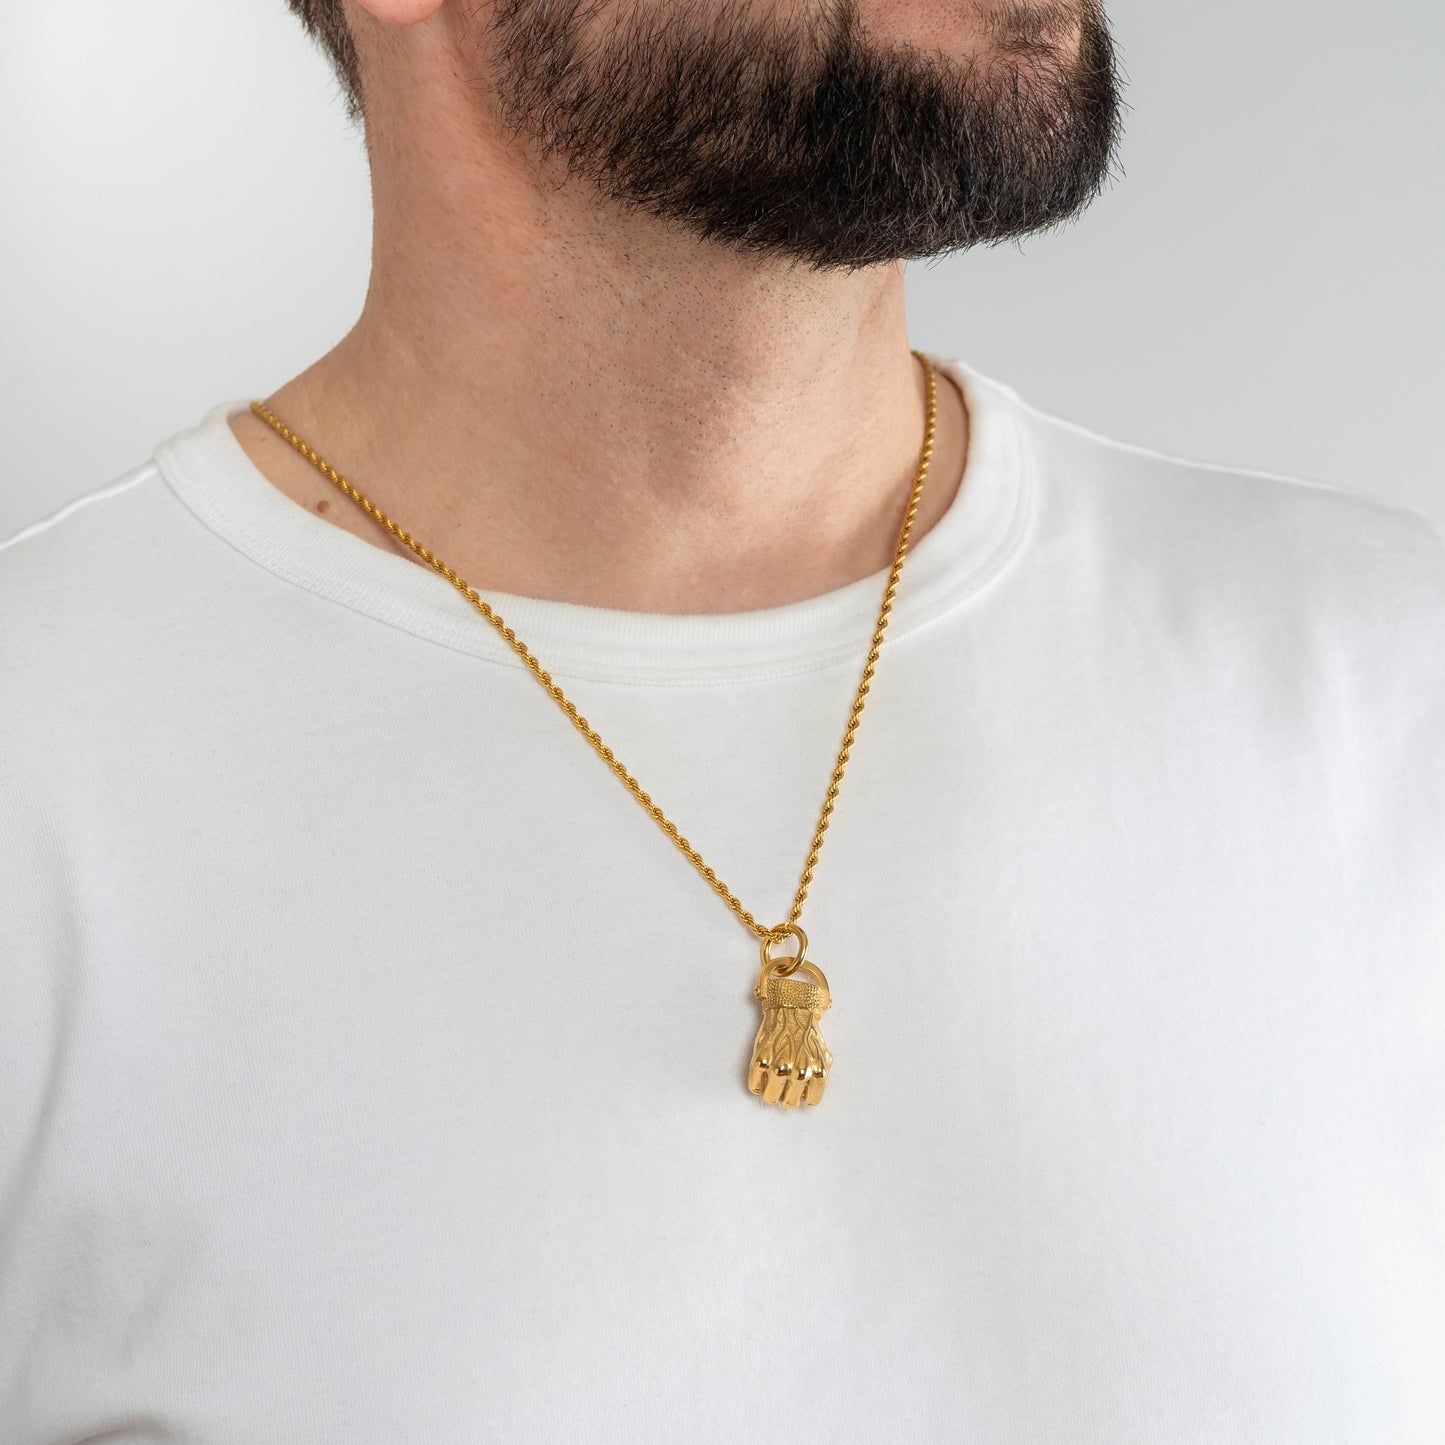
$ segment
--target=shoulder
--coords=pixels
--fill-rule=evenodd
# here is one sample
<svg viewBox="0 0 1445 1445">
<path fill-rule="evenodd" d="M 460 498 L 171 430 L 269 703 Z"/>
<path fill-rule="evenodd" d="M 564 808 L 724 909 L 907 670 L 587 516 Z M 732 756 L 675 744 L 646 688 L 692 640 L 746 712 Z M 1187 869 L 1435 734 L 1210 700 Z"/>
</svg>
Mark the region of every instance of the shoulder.
<svg viewBox="0 0 1445 1445">
<path fill-rule="evenodd" d="M 1419 510 L 1368 495 L 1375 478 L 1362 479 L 1360 490 L 1260 470 L 1197 461 L 1126 441 L 1047 413 L 1002 384 L 983 379 L 979 397 L 1016 427 L 1034 498 L 1029 538 L 1000 602 L 1028 620 L 1060 677 L 1088 672 L 1110 689 L 1182 710 L 1214 708 L 1232 728 L 1253 717 L 1269 737 L 1281 730 L 1302 750 L 1307 738 L 1333 739 L 1334 756 L 1368 757 L 1368 768 L 1407 770 L 1430 797 L 1445 796 L 1445 538 L 1438 523 Z"/>
<path fill-rule="evenodd" d="M 186 578 L 187 556 L 204 535 L 151 457 L 85 492 L 49 516 L 0 541 L 0 746 L 21 757 L 30 745 L 49 754 L 103 731 L 156 683 L 147 662 L 171 648 L 189 610 L 195 577 Z"/>
<path fill-rule="evenodd" d="M 148 459 L 72 499 L 53 513 L 0 540 L 0 615 L 12 621 L 52 610 L 65 598 L 77 597 L 76 581 L 85 576 L 105 576 L 133 554 L 135 540 L 146 535 L 147 522 L 165 502 L 158 494 L 165 488 L 154 461 Z"/>
<path fill-rule="evenodd" d="M 1089 569 L 1098 585 L 1138 589 L 1141 601 L 1221 611 L 1271 607 L 1282 621 L 1291 614 L 1366 626 L 1373 622 L 1438 629 L 1445 625 L 1445 529 L 1419 509 L 1370 495 L 1366 478 L 1358 489 L 1262 470 L 1191 459 L 1111 436 L 1050 413 L 996 382 L 1028 440 L 1041 499 L 1038 543 L 1063 563 L 1070 558 Z"/>
</svg>

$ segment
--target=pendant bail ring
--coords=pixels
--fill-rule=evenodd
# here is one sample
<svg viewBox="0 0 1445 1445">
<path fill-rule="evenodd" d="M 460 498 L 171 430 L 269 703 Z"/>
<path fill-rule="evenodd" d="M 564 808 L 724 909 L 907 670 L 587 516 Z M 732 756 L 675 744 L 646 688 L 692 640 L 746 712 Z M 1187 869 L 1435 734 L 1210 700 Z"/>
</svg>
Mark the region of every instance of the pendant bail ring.
<svg viewBox="0 0 1445 1445">
<path fill-rule="evenodd" d="M 808 942 L 806 934 L 798 923 L 789 922 L 774 927 L 762 938 L 760 951 L 763 965 L 777 975 L 785 976 L 793 972 L 804 962 Z M 796 955 L 772 956 L 769 952 L 769 946 L 790 935 L 796 936 L 799 946 Z"/>
</svg>

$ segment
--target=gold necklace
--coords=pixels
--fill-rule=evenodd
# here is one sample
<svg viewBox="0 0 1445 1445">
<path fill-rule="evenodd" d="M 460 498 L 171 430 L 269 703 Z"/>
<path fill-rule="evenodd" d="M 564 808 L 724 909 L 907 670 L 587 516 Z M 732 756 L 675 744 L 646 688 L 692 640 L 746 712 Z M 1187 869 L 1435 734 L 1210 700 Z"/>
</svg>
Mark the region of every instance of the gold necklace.
<svg viewBox="0 0 1445 1445">
<path fill-rule="evenodd" d="M 748 1089 L 766 1102 L 790 1107 L 821 1102 L 834 1059 L 817 1030 L 822 1012 L 831 1006 L 831 994 L 821 969 L 805 957 L 808 938 L 798 922 L 834 808 L 882 644 L 934 446 L 936 411 L 935 367 L 924 353 L 913 351 L 926 373 L 926 413 L 924 442 L 869 651 L 802 876 L 786 922 L 771 928 L 760 925 L 644 790 L 511 629 L 473 587 L 363 495 L 260 401 L 251 401 L 250 410 L 267 423 L 352 500 L 461 593 L 517 653 L 607 765 L 750 931 L 760 938 L 762 965 L 754 990 L 763 1010 L 747 1074 Z M 797 953 L 776 956 L 769 950 L 791 935 L 797 940 Z M 808 979 L 789 977 L 801 971 Z"/>
</svg>

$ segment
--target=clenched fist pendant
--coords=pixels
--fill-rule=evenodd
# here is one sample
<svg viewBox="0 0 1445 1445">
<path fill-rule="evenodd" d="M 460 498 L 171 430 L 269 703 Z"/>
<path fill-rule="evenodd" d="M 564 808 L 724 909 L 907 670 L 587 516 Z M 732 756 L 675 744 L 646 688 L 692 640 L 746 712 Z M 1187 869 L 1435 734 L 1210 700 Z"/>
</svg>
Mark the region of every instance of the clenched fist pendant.
<svg viewBox="0 0 1445 1445">
<path fill-rule="evenodd" d="M 748 1088 L 767 1102 L 789 1107 L 821 1102 L 833 1060 L 817 1029 L 820 1016 L 832 1003 L 824 972 L 805 958 L 806 936 L 797 924 L 788 924 L 762 941 L 763 965 L 753 992 L 762 1004 L 762 1018 L 755 1041 L 748 1076 Z M 794 933 L 800 942 L 796 956 L 772 957 L 768 947 L 779 933 Z"/>
</svg>

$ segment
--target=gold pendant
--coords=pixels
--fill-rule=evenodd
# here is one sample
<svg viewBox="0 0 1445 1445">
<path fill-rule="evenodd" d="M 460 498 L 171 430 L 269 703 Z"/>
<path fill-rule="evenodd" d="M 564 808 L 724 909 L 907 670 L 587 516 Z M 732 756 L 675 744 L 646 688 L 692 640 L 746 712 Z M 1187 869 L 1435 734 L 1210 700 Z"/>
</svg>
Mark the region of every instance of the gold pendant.
<svg viewBox="0 0 1445 1445">
<path fill-rule="evenodd" d="M 762 1020 L 755 1040 L 748 1078 L 748 1089 L 766 1101 L 788 1107 L 821 1102 L 834 1057 L 824 1044 L 817 1026 L 822 1013 L 832 1005 L 825 974 L 805 957 L 807 936 L 797 924 L 785 924 L 762 940 L 763 965 L 753 992 L 762 1004 Z M 794 933 L 800 943 L 796 956 L 772 957 L 768 950 L 778 934 Z M 802 971 L 808 978 L 795 978 L 790 975 Z"/>
</svg>

